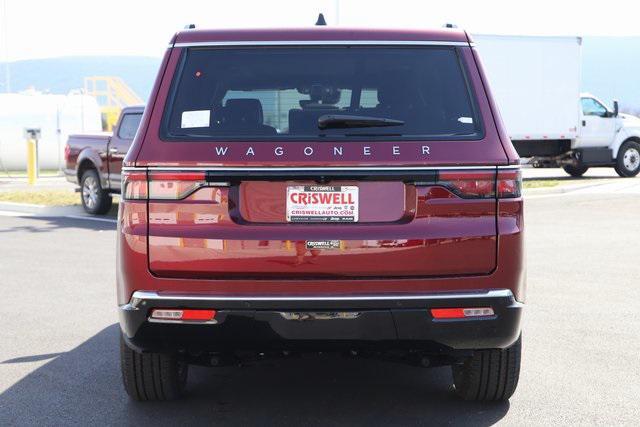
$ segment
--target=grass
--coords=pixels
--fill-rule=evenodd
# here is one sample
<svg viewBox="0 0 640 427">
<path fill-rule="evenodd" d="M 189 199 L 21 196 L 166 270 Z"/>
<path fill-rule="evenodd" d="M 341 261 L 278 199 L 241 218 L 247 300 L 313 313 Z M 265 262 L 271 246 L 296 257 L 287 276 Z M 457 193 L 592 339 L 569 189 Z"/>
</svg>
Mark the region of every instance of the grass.
<svg viewBox="0 0 640 427">
<path fill-rule="evenodd" d="M 545 188 L 558 186 L 561 182 L 558 180 L 527 180 L 523 182 L 523 188 L 527 189 L 538 188 Z"/>
<path fill-rule="evenodd" d="M 33 204 L 47 206 L 64 206 L 81 205 L 80 194 L 72 191 L 64 190 L 36 190 L 34 191 L 4 191 L 0 192 L 0 201 Z"/>
<path fill-rule="evenodd" d="M 80 193 L 66 190 L 29 190 L 27 191 L 0 191 L 0 202 L 7 202 L 31 204 L 51 207 L 60 206 L 74 206 L 81 205 Z M 116 195 L 113 200 L 113 204 L 110 210 L 106 215 L 113 217 L 117 217 L 119 199 Z"/>
</svg>

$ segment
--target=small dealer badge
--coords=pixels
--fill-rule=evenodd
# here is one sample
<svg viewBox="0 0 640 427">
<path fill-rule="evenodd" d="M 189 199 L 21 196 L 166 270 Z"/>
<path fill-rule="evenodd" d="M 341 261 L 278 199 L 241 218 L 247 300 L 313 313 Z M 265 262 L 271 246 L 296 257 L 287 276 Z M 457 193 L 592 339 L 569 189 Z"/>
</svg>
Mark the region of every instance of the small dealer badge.
<svg viewBox="0 0 640 427">
<path fill-rule="evenodd" d="M 319 241 L 306 241 L 306 249 L 340 249 L 340 240 L 321 240 Z"/>
</svg>

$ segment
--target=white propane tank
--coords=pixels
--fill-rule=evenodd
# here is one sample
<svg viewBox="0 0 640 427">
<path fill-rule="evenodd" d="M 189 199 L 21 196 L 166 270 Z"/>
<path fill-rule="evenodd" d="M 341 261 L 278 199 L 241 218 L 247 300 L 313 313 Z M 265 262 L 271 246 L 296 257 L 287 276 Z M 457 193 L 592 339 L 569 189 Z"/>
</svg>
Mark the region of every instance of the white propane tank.
<svg viewBox="0 0 640 427">
<path fill-rule="evenodd" d="M 40 129 L 40 138 L 38 142 L 38 158 L 40 170 L 49 169 L 64 169 L 64 147 L 69 134 L 80 133 L 93 133 L 102 131 L 100 108 L 95 98 L 83 94 L 79 91 L 73 91 L 66 95 L 45 94 L 32 90 L 19 93 L 0 94 L 0 173 L 3 169 L 10 170 L 26 170 L 27 151 L 25 139 L 25 129 Z"/>
</svg>

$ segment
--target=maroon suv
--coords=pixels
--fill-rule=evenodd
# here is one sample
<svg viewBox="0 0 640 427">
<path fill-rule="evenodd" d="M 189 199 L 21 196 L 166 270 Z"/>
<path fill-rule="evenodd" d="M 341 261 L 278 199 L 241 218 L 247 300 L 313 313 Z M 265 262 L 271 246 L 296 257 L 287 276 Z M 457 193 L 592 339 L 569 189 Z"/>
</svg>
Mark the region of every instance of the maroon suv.
<svg viewBox="0 0 640 427">
<path fill-rule="evenodd" d="M 412 31 L 315 28 L 298 30 L 183 31 L 170 42 L 138 132 L 124 163 L 119 228 L 117 279 L 122 343 L 122 370 L 126 391 L 137 400 L 174 399 L 185 387 L 188 364 L 222 365 L 256 355 L 267 357 L 306 351 L 338 351 L 401 360 L 421 366 L 451 365 L 456 393 L 469 400 L 506 400 L 514 393 L 518 379 L 521 353 L 520 324 L 524 298 L 523 213 L 519 160 L 505 132 L 472 41 L 465 32 L 456 30 Z"/>
</svg>

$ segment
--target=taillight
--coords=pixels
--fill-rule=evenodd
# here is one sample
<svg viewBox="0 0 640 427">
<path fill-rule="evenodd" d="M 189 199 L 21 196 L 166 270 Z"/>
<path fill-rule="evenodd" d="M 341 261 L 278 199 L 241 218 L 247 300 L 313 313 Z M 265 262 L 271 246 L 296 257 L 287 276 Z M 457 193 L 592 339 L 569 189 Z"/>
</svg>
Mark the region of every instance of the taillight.
<svg viewBox="0 0 640 427">
<path fill-rule="evenodd" d="M 521 196 L 522 177 L 520 169 L 499 170 L 493 169 L 485 170 L 466 170 L 462 171 L 448 170 L 439 171 L 437 180 L 433 183 L 420 182 L 415 184 L 421 186 L 425 185 L 432 187 L 429 193 L 429 198 L 445 198 L 457 196 L 466 199 L 483 199 L 500 198 L 516 198 Z"/>
<path fill-rule="evenodd" d="M 483 317 L 490 317 L 494 316 L 494 310 L 490 307 L 475 307 L 471 308 L 435 308 L 430 310 L 434 319 L 444 320 L 445 319 L 459 319 Z"/>
<path fill-rule="evenodd" d="M 498 171 L 497 180 L 497 190 L 498 198 L 517 198 L 521 196 L 522 180 L 521 169 L 515 169 L 513 170 L 508 170 Z"/>
<path fill-rule="evenodd" d="M 195 191 L 199 188 L 207 185 L 205 172 L 149 172 L 149 199 L 172 200 L 183 199 Z"/>
<path fill-rule="evenodd" d="M 70 148 L 69 144 L 66 144 L 64 148 L 64 156 L 65 162 L 68 162 L 70 154 Z"/>
<path fill-rule="evenodd" d="M 445 187 L 458 196 L 462 198 L 495 198 L 495 180 L 496 174 L 495 170 L 489 170 L 487 171 L 441 171 L 436 185 Z"/>
<path fill-rule="evenodd" d="M 198 189 L 202 187 L 213 187 L 228 186 L 229 182 L 208 182 L 205 171 L 171 171 L 167 172 L 161 171 L 137 172 L 128 171 L 123 173 L 122 186 L 123 199 L 175 200 L 183 199 L 190 195 Z"/>
<path fill-rule="evenodd" d="M 217 311 L 209 309 L 153 309 L 149 320 L 159 322 L 179 322 L 208 323 L 216 323 L 215 318 Z"/>
<path fill-rule="evenodd" d="M 122 171 L 122 186 L 121 195 L 123 199 L 130 200 L 146 200 L 148 192 L 147 181 L 147 174 L 143 171 Z"/>
</svg>

